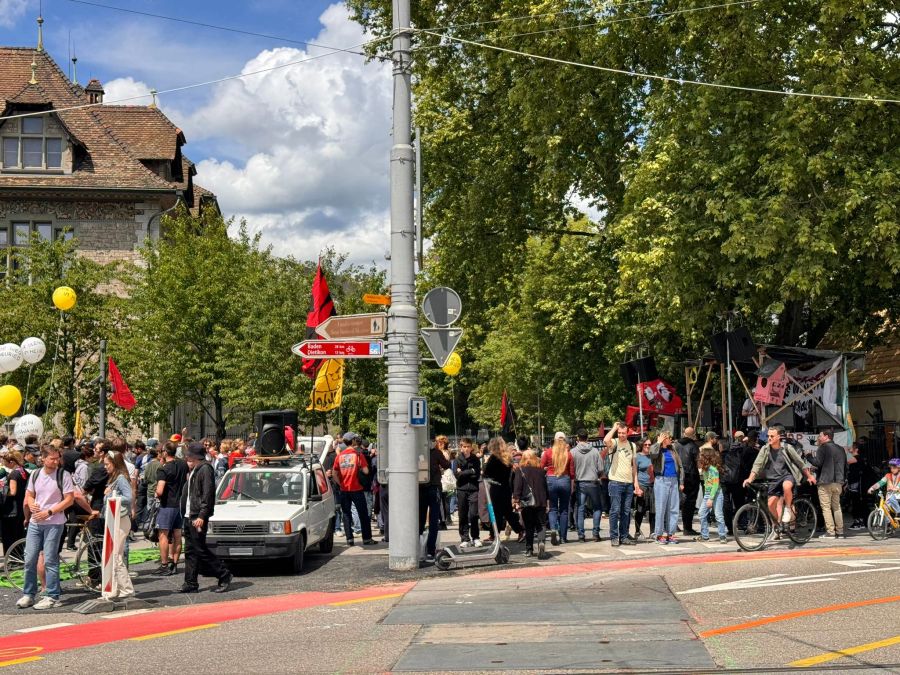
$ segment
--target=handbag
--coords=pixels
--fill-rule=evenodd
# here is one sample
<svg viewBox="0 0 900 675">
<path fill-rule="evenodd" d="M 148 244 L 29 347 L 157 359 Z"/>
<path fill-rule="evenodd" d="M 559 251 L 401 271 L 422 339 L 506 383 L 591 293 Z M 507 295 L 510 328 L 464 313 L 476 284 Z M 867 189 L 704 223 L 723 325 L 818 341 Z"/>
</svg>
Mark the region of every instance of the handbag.
<svg viewBox="0 0 900 675">
<path fill-rule="evenodd" d="M 536 506 L 536 498 L 521 468 L 519 470 L 523 483 L 523 493 L 519 502 L 522 507 L 532 507 Z"/>
<path fill-rule="evenodd" d="M 157 518 L 160 507 L 159 501 L 154 499 L 148 505 L 148 514 L 142 528 L 143 534 L 148 541 L 154 542 L 158 542 L 159 537 L 159 533 L 157 525 Z"/>
<path fill-rule="evenodd" d="M 448 469 L 443 472 L 441 480 L 442 491 L 445 493 L 453 493 L 457 487 L 456 479 L 451 469 Z"/>
</svg>

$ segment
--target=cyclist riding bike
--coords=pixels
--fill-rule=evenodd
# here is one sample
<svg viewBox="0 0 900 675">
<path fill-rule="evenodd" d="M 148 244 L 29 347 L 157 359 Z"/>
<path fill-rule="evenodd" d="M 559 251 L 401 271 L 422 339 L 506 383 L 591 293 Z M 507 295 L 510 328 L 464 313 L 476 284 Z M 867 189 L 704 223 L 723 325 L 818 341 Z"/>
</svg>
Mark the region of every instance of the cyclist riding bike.
<svg viewBox="0 0 900 675">
<path fill-rule="evenodd" d="M 900 458 L 895 457 L 889 460 L 889 472 L 869 489 L 867 493 L 871 494 L 881 488 L 886 488 L 886 497 L 885 502 L 895 515 L 900 515 Z"/>
<path fill-rule="evenodd" d="M 815 485 L 816 479 L 799 454 L 789 445 L 783 442 L 778 429 L 770 428 L 767 433 L 768 442 L 759 451 L 749 476 L 742 484 L 746 489 L 763 471 L 767 480 L 772 482 L 768 490 L 768 508 L 777 523 L 781 523 L 784 508 L 788 509 L 792 524 L 795 518 L 792 506 L 795 486 L 802 481 L 804 475 L 811 485 Z"/>
</svg>

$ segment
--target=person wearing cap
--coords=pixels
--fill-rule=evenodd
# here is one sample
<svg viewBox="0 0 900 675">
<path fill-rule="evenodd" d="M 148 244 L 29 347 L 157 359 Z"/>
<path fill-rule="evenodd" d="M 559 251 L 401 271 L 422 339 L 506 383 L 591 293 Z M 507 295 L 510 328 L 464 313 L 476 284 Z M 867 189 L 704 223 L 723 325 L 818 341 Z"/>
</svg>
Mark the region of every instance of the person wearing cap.
<svg viewBox="0 0 900 675">
<path fill-rule="evenodd" d="M 368 475 L 370 469 L 365 459 L 351 443 L 356 439 L 356 433 L 348 432 L 343 435 L 339 445 L 339 450 L 327 474 L 329 478 L 333 478 L 340 486 L 341 491 L 340 495 L 343 518 L 344 531 L 348 546 L 354 545 L 354 537 L 352 519 L 352 507 L 355 506 L 360 516 L 360 522 L 364 545 L 372 545 L 376 544 L 371 535 L 371 521 L 368 515 L 366 502 L 362 485 L 359 480 L 358 472 Z"/>
<path fill-rule="evenodd" d="M 215 576 L 219 582 L 212 592 L 220 593 L 229 590 L 232 579 L 232 575 L 217 556 L 209 548 L 206 541 L 210 517 L 214 514 L 215 498 L 215 482 L 214 469 L 206 460 L 206 450 L 202 443 L 193 442 L 188 445 L 186 452 L 186 460 L 189 471 L 180 501 L 180 511 L 184 515 L 183 528 L 185 545 L 184 556 L 184 583 L 180 589 L 181 593 L 194 593 L 199 590 L 198 577 L 202 570 L 205 575 Z"/>
</svg>

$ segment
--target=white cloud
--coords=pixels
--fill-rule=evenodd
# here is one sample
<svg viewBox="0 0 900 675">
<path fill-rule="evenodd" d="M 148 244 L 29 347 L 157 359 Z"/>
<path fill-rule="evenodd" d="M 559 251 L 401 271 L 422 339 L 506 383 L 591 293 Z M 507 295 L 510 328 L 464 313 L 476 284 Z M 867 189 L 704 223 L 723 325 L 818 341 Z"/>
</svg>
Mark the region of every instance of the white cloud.
<svg viewBox="0 0 900 675">
<path fill-rule="evenodd" d="M 388 209 L 391 90 L 390 65 L 378 62 L 367 63 L 360 56 L 338 52 L 307 63 L 289 66 L 218 85 L 209 102 L 178 122 L 189 141 L 201 141 L 214 155 L 198 163 L 198 182 L 217 193 L 224 213 L 243 215 L 278 252 L 304 258 L 313 257 L 328 244 L 348 253 L 353 261 L 383 263 L 389 237 L 385 225 Z M 320 17 L 323 27 L 315 41 L 330 45 L 349 46 L 365 41 L 361 28 L 350 20 L 344 5 L 332 5 Z M 279 48 L 263 51 L 243 66 L 243 74 L 322 54 L 322 49 Z M 215 157 L 217 149 L 239 159 L 226 160 Z"/>
<path fill-rule="evenodd" d="M 24 14 L 28 4 L 27 0 L 0 0 L 0 26 L 9 27 L 13 27 L 20 16 Z"/>
<path fill-rule="evenodd" d="M 115 79 L 103 84 L 104 90 L 104 102 L 108 104 L 135 105 L 148 105 L 153 102 L 150 93 L 151 87 L 143 82 L 137 81 L 130 77 L 124 77 Z"/>
</svg>

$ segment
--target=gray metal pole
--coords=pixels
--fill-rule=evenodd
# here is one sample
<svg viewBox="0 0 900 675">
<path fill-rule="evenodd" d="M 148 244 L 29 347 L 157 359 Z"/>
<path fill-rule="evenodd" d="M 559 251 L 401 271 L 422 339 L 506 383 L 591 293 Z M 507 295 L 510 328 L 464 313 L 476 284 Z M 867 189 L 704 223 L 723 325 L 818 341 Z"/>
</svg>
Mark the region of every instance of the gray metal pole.
<svg viewBox="0 0 900 675">
<path fill-rule="evenodd" d="M 726 366 L 727 380 L 727 413 L 728 417 L 726 427 L 727 439 L 730 444 L 733 438 L 732 427 L 733 423 L 732 410 L 732 375 L 731 377 L 732 365 L 730 355 L 731 319 L 730 314 L 726 323 L 726 332 L 727 336 L 726 343 L 726 352 L 727 362 Z"/>
<path fill-rule="evenodd" d="M 410 570 L 418 567 L 418 464 L 415 429 L 408 424 L 409 397 L 418 394 L 419 351 L 418 346 L 418 320 L 415 294 L 414 251 L 415 238 L 413 189 L 414 185 L 414 151 L 411 141 L 411 120 L 412 112 L 410 58 L 410 0 L 393 0 L 393 144 L 390 157 L 391 203 L 391 301 L 386 353 L 389 418 L 388 429 L 390 459 L 389 476 L 391 527 L 389 550 L 389 567 L 393 570 Z"/>
<path fill-rule="evenodd" d="M 100 375 L 99 410 L 99 418 L 98 425 L 99 429 L 98 433 L 101 439 L 105 437 L 106 425 L 107 384 L 106 340 L 100 340 L 100 347 L 99 355 Z"/>
</svg>

